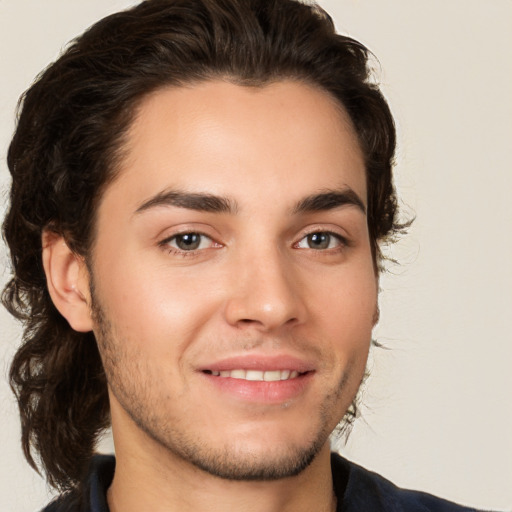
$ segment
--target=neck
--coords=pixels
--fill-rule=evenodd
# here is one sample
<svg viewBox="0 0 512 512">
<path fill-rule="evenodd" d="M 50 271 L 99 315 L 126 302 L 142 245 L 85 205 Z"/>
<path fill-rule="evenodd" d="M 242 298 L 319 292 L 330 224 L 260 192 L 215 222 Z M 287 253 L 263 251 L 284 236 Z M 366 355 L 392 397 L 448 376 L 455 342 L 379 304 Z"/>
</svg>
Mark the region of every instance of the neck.
<svg viewBox="0 0 512 512">
<path fill-rule="evenodd" d="M 311 464 L 297 476 L 271 481 L 237 481 L 227 480 L 208 474 L 169 452 L 152 440 L 146 439 L 145 443 L 134 443 L 133 438 L 127 447 L 116 441 L 116 468 L 114 478 L 107 495 L 110 512 L 133 512 L 141 510 L 151 510 L 155 512 L 199 512 L 204 511 L 213 512 L 238 509 L 248 512 L 302 512 L 313 510 L 321 512 L 333 512 L 336 507 L 330 463 L 330 450 L 328 441 Z"/>
</svg>

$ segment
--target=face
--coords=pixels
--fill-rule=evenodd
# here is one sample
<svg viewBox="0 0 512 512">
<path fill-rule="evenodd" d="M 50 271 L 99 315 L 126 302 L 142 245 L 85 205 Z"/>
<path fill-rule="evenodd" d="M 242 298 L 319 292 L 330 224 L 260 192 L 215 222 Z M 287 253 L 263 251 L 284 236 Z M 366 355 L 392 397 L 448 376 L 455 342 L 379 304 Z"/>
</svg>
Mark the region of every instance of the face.
<svg viewBox="0 0 512 512">
<path fill-rule="evenodd" d="M 363 158 L 348 117 L 328 94 L 298 82 L 281 82 L 259 88 L 249 88 L 214 80 L 193 86 L 160 90 L 144 100 L 128 135 L 125 155 L 118 178 L 106 189 L 98 210 L 97 234 L 90 263 L 95 330 L 108 378 L 115 440 L 132 437 L 168 458 L 184 460 L 196 467 L 227 479 L 272 479 L 299 473 L 325 445 L 329 435 L 345 413 L 357 391 L 364 372 L 376 310 L 377 288 L 366 221 L 366 185 Z"/>
</svg>

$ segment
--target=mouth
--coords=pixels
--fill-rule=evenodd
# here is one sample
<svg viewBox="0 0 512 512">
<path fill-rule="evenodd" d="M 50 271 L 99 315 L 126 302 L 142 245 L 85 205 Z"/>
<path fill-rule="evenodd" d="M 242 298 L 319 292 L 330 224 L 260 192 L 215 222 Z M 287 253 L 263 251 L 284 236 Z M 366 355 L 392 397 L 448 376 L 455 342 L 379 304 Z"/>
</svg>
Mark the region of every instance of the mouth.
<svg viewBox="0 0 512 512">
<path fill-rule="evenodd" d="M 199 369 L 212 391 L 215 390 L 221 394 L 223 400 L 231 398 L 244 403 L 274 405 L 282 405 L 303 396 L 312 385 L 316 371 L 314 364 L 291 356 L 281 356 L 271 357 L 252 354 L 251 356 L 234 357 L 206 365 Z"/>
<path fill-rule="evenodd" d="M 286 370 L 266 370 L 266 371 L 250 369 L 234 369 L 230 370 L 204 370 L 203 373 L 216 377 L 236 379 L 257 382 L 270 382 L 287 381 L 292 379 L 296 379 L 309 372 L 300 372 L 296 370 L 284 369 Z"/>
</svg>

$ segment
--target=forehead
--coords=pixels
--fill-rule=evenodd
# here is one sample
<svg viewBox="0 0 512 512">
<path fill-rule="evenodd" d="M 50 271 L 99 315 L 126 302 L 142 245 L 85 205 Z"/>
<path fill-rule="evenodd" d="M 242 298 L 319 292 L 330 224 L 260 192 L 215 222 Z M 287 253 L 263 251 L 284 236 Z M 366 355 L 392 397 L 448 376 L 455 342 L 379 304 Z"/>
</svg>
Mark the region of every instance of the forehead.
<svg viewBox="0 0 512 512">
<path fill-rule="evenodd" d="M 325 189 L 352 188 L 366 204 L 366 182 L 363 157 L 352 123 L 341 105 L 326 92 L 301 82 L 283 81 L 259 87 L 248 87 L 218 80 L 182 87 L 170 87 L 156 91 L 142 101 L 127 136 L 118 178 L 107 190 L 105 195 L 121 195 L 134 209 L 144 199 L 161 190 L 172 189 L 212 193 L 235 198 L 242 206 L 260 199 L 263 206 L 271 197 L 282 204 L 296 202 L 301 196 Z"/>
</svg>

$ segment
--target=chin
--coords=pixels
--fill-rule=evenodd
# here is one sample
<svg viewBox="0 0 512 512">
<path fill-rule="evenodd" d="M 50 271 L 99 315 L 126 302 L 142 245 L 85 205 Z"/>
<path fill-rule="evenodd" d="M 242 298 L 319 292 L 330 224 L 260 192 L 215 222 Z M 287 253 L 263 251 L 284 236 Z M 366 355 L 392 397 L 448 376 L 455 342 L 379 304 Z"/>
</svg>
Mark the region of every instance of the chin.
<svg viewBox="0 0 512 512">
<path fill-rule="evenodd" d="M 232 446 L 226 447 L 222 450 L 217 449 L 209 450 L 205 447 L 187 447 L 186 453 L 179 454 L 197 468 L 211 475 L 222 479 L 234 481 L 272 481 L 296 476 L 303 472 L 313 461 L 328 441 L 323 436 L 307 446 L 277 447 L 269 450 L 268 446 L 263 450 L 249 450 L 245 447 L 238 449 Z"/>
</svg>

